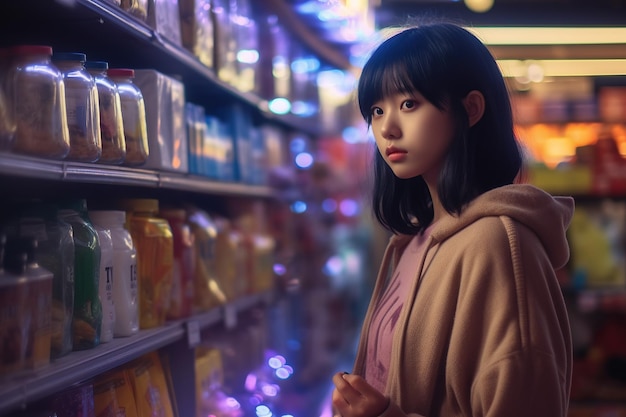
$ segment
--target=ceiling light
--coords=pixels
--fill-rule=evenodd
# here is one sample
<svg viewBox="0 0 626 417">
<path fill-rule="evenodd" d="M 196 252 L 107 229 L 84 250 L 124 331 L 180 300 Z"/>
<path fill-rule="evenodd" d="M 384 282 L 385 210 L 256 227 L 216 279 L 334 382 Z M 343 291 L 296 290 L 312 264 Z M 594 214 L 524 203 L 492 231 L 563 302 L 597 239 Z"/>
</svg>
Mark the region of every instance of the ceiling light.
<svg viewBox="0 0 626 417">
<path fill-rule="evenodd" d="M 577 76 L 613 76 L 626 75 L 626 59 L 600 59 L 596 60 L 533 60 L 531 68 L 536 74 L 540 66 L 544 77 Z M 513 60 L 497 60 L 502 72 L 505 77 L 516 77 L 520 78 L 528 77 L 529 73 L 529 61 Z"/>
<path fill-rule="evenodd" d="M 626 27 L 468 27 L 468 29 L 481 39 L 486 45 L 561 45 L 618 44 L 626 44 Z"/>
</svg>

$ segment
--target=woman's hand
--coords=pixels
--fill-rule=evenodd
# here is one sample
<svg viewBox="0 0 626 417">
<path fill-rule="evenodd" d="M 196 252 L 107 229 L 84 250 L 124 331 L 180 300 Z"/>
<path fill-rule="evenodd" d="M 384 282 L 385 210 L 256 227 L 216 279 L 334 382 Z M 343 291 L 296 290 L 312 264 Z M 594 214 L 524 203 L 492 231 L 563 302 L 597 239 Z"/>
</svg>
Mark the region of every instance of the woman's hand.
<svg viewBox="0 0 626 417">
<path fill-rule="evenodd" d="M 376 417 L 383 413 L 389 405 L 389 399 L 369 384 L 360 376 L 339 372 L 333 376 L 332 380 L 335 386 L 332 396 L 332 404 L 341 417 Z"/>
</svg>

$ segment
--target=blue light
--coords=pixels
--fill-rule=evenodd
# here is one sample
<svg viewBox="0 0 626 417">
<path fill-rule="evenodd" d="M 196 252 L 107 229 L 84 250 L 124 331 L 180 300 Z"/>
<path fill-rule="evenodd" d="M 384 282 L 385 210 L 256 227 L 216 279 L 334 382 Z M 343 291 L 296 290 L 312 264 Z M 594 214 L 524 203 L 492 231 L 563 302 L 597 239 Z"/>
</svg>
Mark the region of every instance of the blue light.
<svg viewBox="0 0 626 417">
<path fill-rule="evenodd" d="M 291 209 L 294 213 L 298 213 L 300 214 L 306 212 L 307 208 L 307 204 L 305 202 L 301 201 L 296 201 L 291 205 Z"/>
<path fill-rule="evenodd" d="M 342 132 L 342 139 L 347 143 L 351 144 L 355 144 L 363 141 L 363 135 L 361 135 L 358 129 L 352 126 L 347 126 Z"/>
<path fill-rule="evenodd" d="M 306 169 L 311 167 L 314 161 L 313 157 L 310 153 L 306 152 L 302 152 L 298 154 L 297 154 L 295 158 L 295 163 L 299 168 Z"/>
<path fill-rule="evenodd" d="M 271 411 L 268 406 L 262 405 L 260 405 L 256 407 L 256 413 L 258 417 L 270 417 L 273 415 Z"/>
<path fill-rule="evenodd" d="M 291 104 L 289 100 L 285 98 L 275 98 L 268 103 L 269 109 L 272 113 L 283 115 L 289 113 L 291 109 Z"/>
<path fill-rule="evenodd" d="M 292 139 L 290 143 L 290 148 L 291 152 L 295 154 L 303 152 L 306 150 L 307 144 L 304 138 L 300 137 L 295 137 L 297 138 Z"/>
<path fill-rule="evenodd" d="M 237 52 L 237 61 L 246 64 L 254 64 L 258 62 L 259 58 L 259 52 L 256 50 L 241 50 Z"/>
<path fill-rule="evenodd" d="M 316 71 L 320 68 L 320 61 L 315 58 L 301 58 L 299 59 L 295 59 L 291 64 L 291 68 L 293 72 L 299 74 L 303 74 Z"/>
<path fill-rule="evenodd" d="M 332 213 L 336 211 L 338 206 L 336 201 L 334 199 L 328 198 L 329 199 L 325 199 L 322 203 L 322 208 L 324 212 L 328 213 Z"/>
<path fill-rule="evenodd" d="M 288 370 L 283 367 L 284 368 L 280 368 L 275 371 L 275 375 L 280 379 L 284 380 L 288 379 L 291 375 L 291 374 Z"/>
<path fill-rule="evenodd" d="M 308 117 L 312 116 L 317 113 L 318 109 L 315 104 L 303 101 L 293 101 L 291 112 L 295 115 L 302 117 Z"/>
<path fill-rule="evenodd" d="M 286 272 L 286 268 L 284 265 L 280 264 L 275 264 L 273 267 L 274 273 L 277 275 L 281 276 L 285 274 Z"/>
<path fill-rule="evenodd" d="M 358 203 L 354 200 L 350 199 L 346 199 L 341 202 L 339 207 L 342 214 L 348 217 L 351 217 L 356 215 L 359 211 L 359 207 Z"/>
</svg>

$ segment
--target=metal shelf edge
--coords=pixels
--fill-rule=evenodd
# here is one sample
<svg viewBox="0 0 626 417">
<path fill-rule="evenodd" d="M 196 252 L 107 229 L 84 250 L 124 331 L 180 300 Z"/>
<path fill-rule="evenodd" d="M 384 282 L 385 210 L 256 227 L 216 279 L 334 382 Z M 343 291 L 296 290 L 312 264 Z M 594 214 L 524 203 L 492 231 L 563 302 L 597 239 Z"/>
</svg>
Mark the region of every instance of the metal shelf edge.
<svg viewBox="0 0 626 417">
<path fill-rule="evenodd" d="M 0 413 L 17 409 L 24 404 L 41 399 L 48 395 L 58 392 L 60 387 L 66 387 L 78 382 L 90 379 L 106 371 L 129 361 L 145 353 L 150 352 L 173 342 L 184 336 L 184 328 L 178 324 L 164 326 L 157 329 L 141 331 L 136 335 L 126 338 L 119 338 L 90 350 L 74 352 L 53 362 L 47 367 L 39 371 L 35 371 L 31 374 L 24 374 L 4 382 L 0 386 Z"/>
</svg>

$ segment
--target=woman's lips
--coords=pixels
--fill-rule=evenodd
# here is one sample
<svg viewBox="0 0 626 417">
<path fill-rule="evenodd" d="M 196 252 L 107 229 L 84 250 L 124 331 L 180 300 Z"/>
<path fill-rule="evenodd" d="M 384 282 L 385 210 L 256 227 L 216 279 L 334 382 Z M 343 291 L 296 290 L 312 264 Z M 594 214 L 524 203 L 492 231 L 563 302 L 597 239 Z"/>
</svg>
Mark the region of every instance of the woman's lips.
<svg viewBox="0 0 626 417">
<path fill-rule="evenodd" d="M 390 147 L 386 149 L 386 154 L 390 162 L 397 162 L 403 160 L 406 156 L 407 152 L 401 149 L 399 149 L 394 147 Z"/>
</svg>

